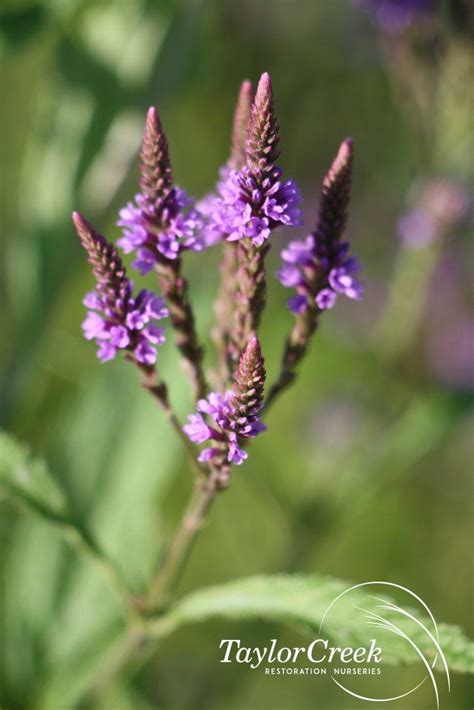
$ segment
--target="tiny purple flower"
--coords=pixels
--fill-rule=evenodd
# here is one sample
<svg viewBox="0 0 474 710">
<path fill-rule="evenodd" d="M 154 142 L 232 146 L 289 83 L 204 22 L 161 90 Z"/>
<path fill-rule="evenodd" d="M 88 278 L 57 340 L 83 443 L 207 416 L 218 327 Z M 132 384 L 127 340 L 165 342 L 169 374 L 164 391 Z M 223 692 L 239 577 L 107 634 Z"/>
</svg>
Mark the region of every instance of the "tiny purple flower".
<svg viewBox="0 0 474 710">
<path fill-rule="evenodd" d="M 137 361 L 142 363 L 146 365 L 152 365 L 156 362 L 157 356 L 156 349 L 149 345 L 147 341 L 143 339 L 141 339 L 136 347 L 135 346 L 134 353 Z"/>
<path fill-rule="evenodd" d="M 130 338 L 129 333 L 127 328 L 121 325 L 112 326 L 109 331 L 110 342 L 116 349 L 120 349 L 127 348 L 130 343 Z"/>
<path fill-rule="evenodd" d="M 157 259 L 153 252 L 146 248 L 140 248 L 137 252 L 137 258 L 132 265 L 141 275 L 145 275 L 152 271 L 157 261 Z"/>
<path fill-rule="evenodd" d="M 307 297 L 301 294 L 297 294 L 289 298 L 287 302 L 289 308 L 292 313 L 297 314 L 305 313 L 308 309 L 308 301 Z"/>
<path fill-rule="evenodd" d="M 163 327 L 159 327 L 152 323 L 149 323 L 142 331 L 143 335 L 144 335 L 148 342 L 154 345 L 160 345 L 164 343 L 166 339 L 165 336 L 165 330 Z"/>
<path fill-rule="evenodd" d="M 285 264 L 278 272 L 278 277 L 283 286 L 288 288 L 292 288 L 297 286 L 301 284 L 302 279 L 300 270 L 297 266 L 290 264 Z"/>
<path fill-rule="evenodd" d="M 99 348 L 97 352 L 97 356 L 99 360 L 103 363 L 113 359 L 116 355 L 117 349 L 110 341 L 104 341 L 100 343 Z"/>
<path fill-rule="evenodd" d="M 200 444 L 211 438 L 211 430 L 204 420 L 202 414 L 198 413 L 196 414 L 188 415 L 188 424 L 183 426 L 183 430 L 193 443 Z"/>
<path fill-rule="evenodd" d="M 329 288 L 323 288 L 316 296 L 315 301 L 318 308 L 322 310 L 331 309 L 335 304 L 337 299 L 337 295 L 334 291 Z"/>
<path fill-rule="evenodd" d="M 83 321 L 82 326 L 84 336 L 87 340 L 98 339 L 102 338 L 104 333 L 106 332 L 105 327 L 105 322 L 103 318 L 96 313 L 91 310 L 88 314 L 87 318 Z"/>
<path fill-rule="evenodd" d="M 351 269 L 343 265 L 343 266 L 332 269 L 329 274 L 329 283 L 336 293 L 342 294 L 351 299 L 359 300 L 362 298 L 364 290 L 362 285 L 352 274 Z"/>
</svg>

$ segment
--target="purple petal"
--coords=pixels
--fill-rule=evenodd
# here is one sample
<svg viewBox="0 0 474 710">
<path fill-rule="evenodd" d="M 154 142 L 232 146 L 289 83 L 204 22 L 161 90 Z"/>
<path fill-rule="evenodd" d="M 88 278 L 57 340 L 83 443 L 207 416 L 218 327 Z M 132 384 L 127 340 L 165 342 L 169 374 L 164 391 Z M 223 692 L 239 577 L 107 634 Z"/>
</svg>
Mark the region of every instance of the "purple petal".
<svg viewBox="0 0 474 710">
<path fill-rule="evenodd" d="M 116 348 L 108 341 L 102 341 L 99 348 L 97 352 L 97 357 L 101 362 L 105 362 L 111 360 L 115 357 L 116 353 Z"/>
<path fill-rule="evenodd" d="M 207 440 L 211 437 L 211 430 L 204 420 L 201 414 L 193 414 L 188 416 L 188 424 L 183 426 L 183 431 L 193 443 L 200 444 Z"/>
<path fill-rule="evenodd" d="M 96 338 L 101 338 L 108 337 L 105 320 L 95 312 L 89 311 L 86 318 L 83 322 L 82 327 L 84 337 L 89 340 Z"/>
<path fill-rule="evenodd" d="M 286 264 L 277 272 L 277 276 L 282 285 L 289 288 L 299 286 L 302 282 L 302 278 L 300 270 L 295 266 L 290 264 Z"/>
<path fill-rule="evenodd" d="M 142 339 L 137 346 L 134 351 L 137 361 L 147 365 L 153 365 L 156 361 L 157 356 L 156 354 L 156 350 L 148 344 L 146 340 Z"/>
<path fill-rule="evenodd" d="M 166 339 L 165 336 L 165 328 L 157 326 L 151 323 L 143 329 L 142 333 L 145 338 L 151 343 L 156 345 L 160 345 L 164 343 Z"/>
<path fill-rule="evenodd" d="M 333 290 L 328 288 L 324 288 L 316 295 L 315 300 L 316 304 L 321 310 L 330 309 L 335 305 L 337 298 L 337 294 Z"/>
<path fill-rule="evenodd" d="M 124 326 L 113 326 L 110 330 L 110 342 L 114 347 L 118 349 L 125 348 L 129 345 L 130 341 L 129 334 L 127 330 Z"/>
<path fill-rule="evenodd" d="M 305 312 L 308 308 L 308 302 L 306 296 L 298 294 L 288 299 L 287 303 L 290 310 L 292 312 L 295 314 L 300 314 Z"/>
</svg>

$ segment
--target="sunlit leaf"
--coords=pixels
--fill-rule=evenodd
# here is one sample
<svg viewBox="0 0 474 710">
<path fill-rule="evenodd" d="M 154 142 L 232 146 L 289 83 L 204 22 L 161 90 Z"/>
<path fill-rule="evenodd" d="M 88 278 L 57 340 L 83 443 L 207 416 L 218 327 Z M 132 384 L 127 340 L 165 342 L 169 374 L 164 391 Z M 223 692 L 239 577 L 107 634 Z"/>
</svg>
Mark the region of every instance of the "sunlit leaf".
<svg viewBox="0 0 474 710">
<path fill-rule="evenodd" d="M 287 623 L 314 637 L 318 634 L 326 611 L 331 603 L 352 585 L 339 580 L 315 576 L 281 576 L 253 577 L 198 591 L 180 600 L 163 620 L 156 622 L 156 632 L 167 634 L 183 624 L 198 622 L 217 617 L 233 620 L 260 619 Z M 338 603 L 337 614 L 326 618 L 322 635 L 327 634 L 332 642 L 356 647 L 368 645 L 375 631 L 368 625 L 361 625 L 359 616 L 354 613 L 354 608 L 363 608 L 369 611 L 377 611 L 379 602 L 365 591 L 361 589 L 352 592 L 347 602 Z M 470 642 L 459 628 L 442 624 L 439 628 L 440 644 L 451 670 L 463 672 L 474 672 L 474 643 Z M 407 664 L 419 660 L 410 645 L 395 635 L 385 633 L 383 648 L 383 661 L 392 664 Z M 408 619 L 387 612 L 384 617 L 395 621 L 399 627 L 406 630 L 429 660 L 434 660 L 433 645 L 428 637 Z M 412 613 L 429 628 L 431 623 L 424 615 L 410 609 Z"/>
</svg>

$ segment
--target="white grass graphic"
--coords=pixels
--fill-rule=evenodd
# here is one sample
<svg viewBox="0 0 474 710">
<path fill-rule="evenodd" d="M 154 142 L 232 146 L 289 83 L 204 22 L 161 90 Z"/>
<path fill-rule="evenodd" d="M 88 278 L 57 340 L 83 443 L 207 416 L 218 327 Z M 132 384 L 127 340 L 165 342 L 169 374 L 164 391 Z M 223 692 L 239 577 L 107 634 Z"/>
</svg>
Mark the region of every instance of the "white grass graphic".
<svg viewBox="0 0 474 710">
<path fill-rule="evenodd" d="M 401 629 L 393 622 L 374 612 L 358 607 L 353 607 L 363 613 L 370 626 L 383 629 L 405 640 L 414 650 L 426 668 L 427 674 L 422 681 L 405 693 L 389 698 L 371 698 L 360 695 L 348 689 L 332 675 L 332 679 L 336 685 L 353 697 L 372 702 L 387 702 L 397 700 L 407 696 L 416 691 L 429 678 L 432 684 L 438 710 L 440 706 L 438 686 L 433 671 L 439 656 L 441 660 L 447 681 L 448 693 L 451 687 L 449 671 L 446 659 L 439 643 L 439 634 L 436 622 L 430 610 L 423 600 L 414 593 L 400 585 L 388 582 L 366 582 L 352 587 L 339 594 L 327 608 L 320 625 L 320 631 L 331 607 L 344 595 L 355 589 L 366 586 L 378 585 L 395 587 L 407 593 L 418 601 L 429 615 L 434 627 L 435 635 L 430 632 L 426 625 L 409 612 L 389 601 L 375 596 L 370 597 L 379 603 L 377 609 L 385 610 L 409 619 L 419 627 L 429 638 L 436 650 L 435 657 L 431 664 L 415 642 Z"/>
</svg>

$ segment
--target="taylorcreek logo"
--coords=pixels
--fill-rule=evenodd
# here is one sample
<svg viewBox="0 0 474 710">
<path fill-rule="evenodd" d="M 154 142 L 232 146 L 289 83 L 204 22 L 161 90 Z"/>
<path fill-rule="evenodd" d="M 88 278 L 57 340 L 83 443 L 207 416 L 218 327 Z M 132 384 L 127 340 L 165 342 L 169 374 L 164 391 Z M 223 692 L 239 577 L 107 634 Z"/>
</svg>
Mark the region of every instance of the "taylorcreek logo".
<svg viewBox="0 0 474 710">
<path fill-rule="evenodd" d="M 322 617 L 317 636 L 306 645 L 291 647 L 281 645 L 276 639 L 271 639 L 268 646 L 254 648 L 248 647 L 239 639 L 224 639 L 219 643 L 223 653 L 220 662 L 245 664 L 253 671 L 260 669 L 267 675 L 309 675 L 329 677 L 341 690 L 355 698 L 370 702 L 390 702 L 406 697 L 428 683 L 432 686 L 438 710 L 440 706 L 439 690 L 433 670 L 437 664 L 444 674 L 448 693 L 450 689 L 450 676 L 446 660 L 440 645 L 437 625 L 432 613 L 424 601 L 412 591 L 398 584 L 387 582 L 366 582 L 351 587 L 339 594 L 327 607 Z M 392 662 L 398 658 L 419 661 L 420 677 L 414 684 L 412 673 L 406 689 L 400 692 L 405 671 Z M 362 681 L 366 690 L 368 676 L 374 691 L 370 696 L 359 687 Z M 330 638 L 347 638 L 347 643 L 333 644 Z M 358 638 L 357 643 L 351 643 L 352 638 Z M 393 686 L 394 692 L 386 691 Z M 383 598 L 388 593 L 391 599 Z M 393 597 L 400 601 L 395 603 Z"/>
</svg>

